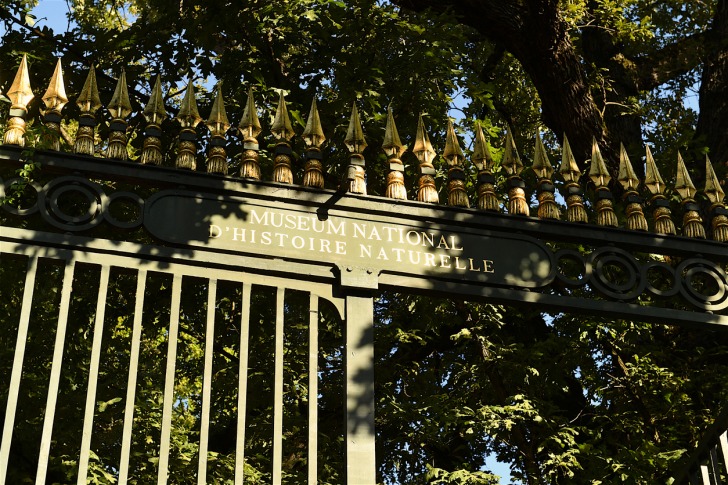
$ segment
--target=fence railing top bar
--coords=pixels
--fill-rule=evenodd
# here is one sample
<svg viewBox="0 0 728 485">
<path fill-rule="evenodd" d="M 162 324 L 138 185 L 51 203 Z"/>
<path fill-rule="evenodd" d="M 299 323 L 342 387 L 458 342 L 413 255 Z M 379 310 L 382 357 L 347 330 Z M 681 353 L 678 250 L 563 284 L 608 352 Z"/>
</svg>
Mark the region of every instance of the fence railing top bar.
<svg viewBox="0 0 728 485">
<path fill-rule="evenodd" d="M 217 194 L 222 196 L 267 199 L 278 202 L 287 201 L 317 209 L 326 213 L 340 211 L 365 215 L 371 217 L 389 218 L 399 223 L 424 223 L 457 226 L 485 234 L 489 231 L 509 231 L 560 242 L 586 244 L 598 244 L 611 243 L 623 248 L 644 252 L 657 250 L 665 254 L 690 252 L 728 262 L 728 254 L 725 244 L 713 240 L 664 235 L 641 231 L 525 216 L 518 216 L 470 208 L 438 205 L 408 200 L 394 201 L 388 198 L 264 181 L 243 179 L 217 174 L 203 174 L 177 169 L 102 158 L 43 150 L 37 150 L 32 153 L 32 161 L 39 163 L 43 171 L 61 175 L 80 174 L 93 179 L 125 182 L 163 189 L 177 189 Z M 0 149 L 0 160 L 18 167 L 27 161 L 22 156 L 24 148 L 2 145 Z"/>
</svg>

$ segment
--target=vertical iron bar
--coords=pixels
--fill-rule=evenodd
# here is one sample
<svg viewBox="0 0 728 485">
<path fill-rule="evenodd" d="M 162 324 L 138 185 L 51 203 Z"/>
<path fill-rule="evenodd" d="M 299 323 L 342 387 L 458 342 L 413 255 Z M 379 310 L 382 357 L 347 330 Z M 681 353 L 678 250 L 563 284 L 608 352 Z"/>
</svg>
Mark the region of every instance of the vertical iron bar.
<svg viewBox="0 0 728 485">
<path fill-rule="evenodd" d="M 346 485 L 375 484 L 376 480 L 374 418 L 374 377 L 373 372 L 374 356 L 373 333 L 373 297 L 348 295 L 346 299 L 345 353 L 346 413 Z"/>
<path fill-rule="evenodd" d="M 94 416 L 96 395 L 98 380 L 100 356 L 108 286 L 110 268 L 106 265 L 102 265 L 99 283 L 99 291 L 95 315 L 94 332 L 90 364 L 88 385 L 83 428 L 77 485 L 86 485 L 87 470 L 89 459 Z"/>
<path fill-rule="evenodd" d="M 144 300 L 147 273 L 146 270 L 139 270 L 137 277 L 137 287 L 136 291 L 134 316 L 130 354 L 130 360 L 124 416 L 124 421 L 122 439 L 122 446 L 119 471 L 119 485 L 126 485 L 128 478 L 128 470 L 134 414 L 135 395 L 140 349 Z"/>
<path fill-rule="evenodd" d="M 205 353 L 202 398 L 200 439 L 199 448 L 198 475 L 198 485 L 206 485 L 207 458 L 210 412 L 210 406 L 212 379 L 214 332 L 217 280 L 215 279 L 210 279 L 208 289 L 207 316 L 205 342 Z"/>
<path fill-rule="evenodd" d="M 718 485 L 722 485 L 722 481 L 720 477 L 720 464 L 717 451 L 718 446 L 716 445 L 711 446 L 709 453 L 709 462 L 710 470 L 712 474 L 714 479 L 714 483 Z"/>
<path fill-rule="evenodd" d="M 58 393 L 68 317 L 75 264 L 74 260 L 68 260 L 64 272 L 59 312 L 49 386 L 43 426 L 36 479 L 36 485 L 46 485 L 46 476 L 50 452 L 52 434 Z"/>
<path fill-rule="evenodd" d="M 22 303 L 13 363 L 6 407 L 2 438 L 0 446 L 0 485 L 5 485 L 11 444 L 18 398 L 21 377 L 28 332 L 37 267 L 37 258 L 29 257 L 25 280 Z"/>
<path fill-rule="evenodd" d="M 282 443 L 283 421 L 283 376 L 284 364 L 283 360 L 284 344 L 284 303 L 285 289 L 280 287 L 277 289 L 276 310 L 275 339 L 275 361 L 274 402 L 273 459 L 273 485 L 280 485 L 282 478 Z"/>
<path fill-rule="evenodd" d="M 173 278 L 172 293 L 172 298 L 170 312 L 170 325 L 168 335 L 168 346 L 165 381 L 160 448 L 158 475 L 158 485 L 166 485 L 168 477 L 168 469 L 170 446 L 172 416 L 174 401 L 174 379 L 176 366 L 177 348 L 179 326 L 181 291 L 182 275 L 176 273 Z"/>
<path fill-rule="evenodd" d="M 235 485 L 242 485 L 244 478 L 244 464 L 246 412 L 247 388 L 248 363 L 249 330 L 250 314 L 251 284 L 244 284 L 242 290 L 241 326 L 240 335 L 239 360 L 238 403 L 237 435 L 236 442 Z"/>
<path fill-rule="evenodd" d="M 317 481 L 318 423 L 318 334 L 319 312 L 319 299 L 317 295 L 310 294 L 309 317 L 309 375 L 308 434 L 308 485 L 316 485 Z"/>
</svg>

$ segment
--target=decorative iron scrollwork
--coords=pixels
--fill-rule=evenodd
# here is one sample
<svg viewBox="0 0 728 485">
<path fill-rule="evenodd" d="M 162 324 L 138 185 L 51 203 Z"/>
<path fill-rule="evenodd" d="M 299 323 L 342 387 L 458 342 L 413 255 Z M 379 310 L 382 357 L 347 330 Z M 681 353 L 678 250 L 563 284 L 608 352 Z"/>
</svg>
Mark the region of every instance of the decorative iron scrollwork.
<svg viewBox="0 0 728 485">
<path fill-rule="evenodd" d="M 76 232 L 86 230 L 96 226 L 103 220 L 102 209 L 107 204 L 106 195 L 101 186 L 82 177 L 72 176 L 67 176 L 55 179 L 45 185 L 39 194 L 38 201 L 41 216 L 50 224 L 60 229 Z"/>
</svg>

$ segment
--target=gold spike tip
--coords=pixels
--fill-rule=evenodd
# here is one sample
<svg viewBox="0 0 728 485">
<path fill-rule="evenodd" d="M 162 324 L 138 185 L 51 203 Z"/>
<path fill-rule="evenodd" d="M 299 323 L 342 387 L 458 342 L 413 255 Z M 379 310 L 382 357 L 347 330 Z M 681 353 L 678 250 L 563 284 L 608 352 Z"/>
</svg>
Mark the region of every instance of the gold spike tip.
<svg viewBox="0 0 728 485">
<path fill-rule="evenodd" d="M 634 171 L 633 167 L 623 144 L 620 144 L 620 160 L 618 180 L 622 186 L 626 191 L 636 191 L 639 186 L 639 179 Z"/>
<path fill-rule="evenodd" d="M 722 188 L 712 165 L 707 155 L 706 156 L 706 178 L 704 192 L 712 204 L 722 204 L 725 193 Z"/>
<path fill-rule="evenodd" d="M 68 100 L 66 95 L 62 72 L 61 60 L 58 59 L 54 72 L 49 83 L 49 85 L 42 99 L 48 111 L 53 111 L 60 113 L 63 107 L 67 104 Z"/>
<path fill-rule="evenodd" d="M 24 54 L 13 82 L 10 88 L 6 93 L 12 104 L 11 109 L 19 109 L 27 112 L 27 105 L 34 97 L 30 84 L 26 55 Z"/>
<path fill-rule="evenodd" d="M 344 141 L 347 148 L 352 154 L 361 154 L 367 146 L 364 136 L 356 104 L 352 104 L 352 111 L 346 137 Z"/>
<path fill-rule="evenodd" d="M 245 139 L 255 139 L 261 133 L 261 125 L 258 116 L 253 94 L 253 90 L 250 86 L 246 104 L 242 119 L 238 126 L 242 133 Z"/>
<path fill-rule="evenodd" d="M 569 144 L 568 137 L 564 135 L 562 150 L 562 160 L 560 165 L 559 172 L 566 182 L 578 183 L 582 175 Z"/>
<path fill-rule="evenodd" d="M 405 151 L 406 147 L 402 143 L 399 136 L 394 119 L 391 105 L 388 110 L 387 120 L 385 130 L 384 140 L 382 145 L 382 149 L 389 158 L 395 158 L 399 159 Z"/>
<path fill-rule="evenodd" d="M 302 136 L 307 147 L 314 148 L 320 148 L 326 139 L 323 131 L 317 106 L 316 98 L 314 96 L 311 106 L 306 125 Z"/>
<path fill-rule="evenodd" d="M 605 187 L 609 184 L 611 177 L 609 174 L 595 138 L 593 138 L 592 149 L 591 167 L 588 175 L 598 189 L 600 187 Z"/>
<path fill-rule="evenodd" d="M 536 174 L 539 179 L 551 179 L 554 170 L 551 164 L 542 141 L 540 134 L 537 133 L 535 146 L 534 159 L 532 169 Z"/>
<path fill-rule="evenodd" d="M 158 125 L 160 125 L 167 117 L 163 100 L 160 75 L 157 75 L 154 86 L 153 86 L 149 101 L 144 109 L 143 114 L 148 123 Z"/>
<path fill-rule="evenodd" d="M 209 118 L 206 123 L 206 125 L 214 137 L 215 136 L 223 136 L 230 126 L 225 109 L 223 96 L 220 83 L 218 85 L 215 97 Z"/>
<path fill-rule="evenodd" d="M 122 69 L 111 100 L 108 106 L 108 109 L 114 119 L 124 119 L 130 115 L 132 111 L 131 104 L 129 98 L 125 70 Z"/>
<path fill-rule="evenodd" d="M 492 156 L 489 150 L 483 131 L 482 127 L 478 121 L 476 124 L 474 148 L 472 156 L 473 163 L 475 164 L 479 171 L 488 170 L 488 171 L 492 170 L 493 162 Z"/>
<path fill-rule="evenodd" d="M 78 97 L 76 103 L 83 113 L 90 114 L 92 115 L 102 106 L 98 91 L 94 66 L 92 65 L 89 70 L 87 77 L 81 92 Z"/>
<path fill-rule="evenodd" d="M 283 91 L 280 91 L 279 101 L 271 131 L 278 140 L 290 140 L 295 134 L 291 125 L 290 117 L 289 117 Z"/>
<path fill-rule="evenodd" d="M 507 128 L 505 147 L 505 151 L 501 165 L 506 171 L 511 176 L 520 174 L 524 166 L 520 159 L 515 142 L 515 141 L 509 128 Z"/>
<path fill-rule="evenodd" d="M 454 126 L 451 120 L 448 120 L 448 126 L 446 136 L 446 142 L 443 156 L 448 162 L 449 166 L 458 166 L 462 165 L 462 160 L 464 159 L 464 155 L 459 145 L 457 137 L 455 133 Z"/>
<path fill-rule="evenodd" d="M 678 163 L 675 187 L 675 189 L 683 200 L 693 199 L 697 191 L 691 179 L 680 153 L 678 151 Z"/>
<path fill-rule="evenodd" d="M 653 196 L 656 195 L 662 195 L 666 189 L 666 185 L 659 172 L 649 146 L 646 146 L 646 166 L 645 185 Z"/>
<path fill-rule="evenodd" d="M 191 79 L 188 83 L 185 95 L 176 118 L 183 128 L 195 128 L 202 120 L 199 113 L 195 97 L 194 88 Z"/>
<path fill-rule="evenodd" d="M 424 126 L 423 116 L 420 114 L 418 121 L 418 123 L 415 143 L 412 151 L 418 159 L 420 165 L 431 165 L 432 161 L 436 155 Z"/>
</svg>

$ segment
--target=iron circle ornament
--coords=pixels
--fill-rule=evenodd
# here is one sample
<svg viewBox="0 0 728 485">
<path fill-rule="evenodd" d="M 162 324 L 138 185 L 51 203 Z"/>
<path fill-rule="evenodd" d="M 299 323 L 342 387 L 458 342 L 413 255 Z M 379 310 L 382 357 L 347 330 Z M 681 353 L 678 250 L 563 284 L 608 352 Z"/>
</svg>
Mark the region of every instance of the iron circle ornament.
<svg viewBox="0 0 728 485">
<path fill-rule="evenodd" d="M 143 223 L 144 209 L 144 200 L 139 196 L 131 192 L 116 192 L 104 198 L 103 212 L 103 216 L 106 221 L 116 227 L 123 229 L 131 229 L 139 227 Z M 137 217 L 128 221 L 124 221 L 117 218 L 111 213 L 111 207 L 113 203 L 119 201 L 127 201 L 134 205 L 137 213 Z"/>
<path fill-rule="evenodd" d="M 39 184 L 33 181 L 31 181 L 26 183 L 26 187 L 31 187 L 35 192 L 35 201 L 31 206 L 26 208 L 14 207 L 10 204 L 2 204 L 2 207 L 5 211 L 18 216 L 29 216 L 39 211 L 39 203 L 40 194 L 43 189 Z M 14 185 L 25 182 L 20 178 L 16 177 L 5 181 L 0 180 L 0 198 L 5 198 L 7 195 L 8 189 Z"/>
<path fill-rule="evenodd" d="M 680 291 L 681 284 L 672 266 L 663 262 L 652 261 L 643 265 L 641 269 L 642 277 L 646 284 L 646 290 L 650 293 L 656 296 L 665 298 L 677 295 Z M 655 272 L 663 272 L 663 279 L 669 282 L 669 288 L 659 288 L 653 284 L 650 278 L 650 274 Z"/>
<path fill-rule="evenodd" d="M 44 186 L 39 193 L 38 203 L 42 217 L 50 224 L 60 229 L 70 231 L 80 231 L 87 230 L 98 225 L 103 220 L 102 209 L 107 204 L 106 196 L 101 187 L 85 178 L 76 176 L 67 176 L 53 180 Z M 87 208 L 82 208 L 74 213 L 67 212 L 60 200 L 63 195 L 72 195 L 79 197 L 87 204 Z"/>
<path fill-rule="evenodd" d="M 624 250 L 613 247 L 602 247 L 592 252 L 587 259 L 592 265 L 593 269 L 590 281 L 598 291 L 607 297 L 617 300 L 633 300 L 639 297 L 645 290 L 646 282 L 642 275 L 640 266 L 631 254 Z M 613 271 L 609 271 L 609 267 L 615 269 L 618 274 Z"/>
<path fill-rule="evenodd" d="M 678 265 L 676 272 L 682 279 L 680 290 L 683 297 L 694 306 L 706 311 L 719 311 L 728 308 L 728 278 L 724 270 L 718 265 L 710 261 L 699 258 L 692 258 L 684 261 Z M 701 284 L 708 287 L 708 292 L 704 292 L 697 286 Z"/>
<path fill-rule="evenodd" d="M 582 254 L 575 250 L 567 249 L 560 249 L 555 254 L 555 258 L 556 262 L 555 266 L 556 270 L 556 277 L 559 282 L 567 286 L 574 287 L 582 286 L 588 282 L 591 277 L 592 270 L 592 266 L 591 262 L 586 260 Z M 570 261 L 575 263 L 581 267 L 579 271 L 581 276 L 575 278 L 563 273 L 560 265 L 561 261 L 566 262 Z"/>
</svg>

